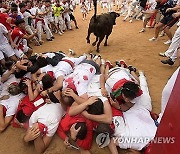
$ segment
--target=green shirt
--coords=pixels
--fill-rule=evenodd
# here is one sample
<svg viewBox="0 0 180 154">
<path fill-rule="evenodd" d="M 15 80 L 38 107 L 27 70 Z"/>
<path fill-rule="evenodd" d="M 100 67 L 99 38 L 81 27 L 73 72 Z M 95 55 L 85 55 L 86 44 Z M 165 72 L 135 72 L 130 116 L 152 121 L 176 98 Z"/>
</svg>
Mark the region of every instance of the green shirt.
<svg viewBox="0 0 180 154">
<path fill-rule="evenodd" d="M 54 6 L 53 8 L 54 12 L 54 16 L 59 17 L 62 13 L 64 10 L 64 8 L 62 6 L 58 7 Z"/>
</svg>

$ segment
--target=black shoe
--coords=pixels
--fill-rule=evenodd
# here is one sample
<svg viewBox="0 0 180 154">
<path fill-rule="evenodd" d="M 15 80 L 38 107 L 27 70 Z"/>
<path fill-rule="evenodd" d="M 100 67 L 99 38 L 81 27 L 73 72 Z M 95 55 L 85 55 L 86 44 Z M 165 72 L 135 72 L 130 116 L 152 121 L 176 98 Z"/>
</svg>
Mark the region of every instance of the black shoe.
<svg viewBox="0 0 180 154">
<path fill-rule="evenodd" d="M 136 72 L 136 68 L 131 65 L 129 65 L 128 68 L 130 71 L 131 72 L 132 71 Z"/>
<path fill-rule="evenodd" d="M 51 39 L 55 39 L 54 35 L 53 37 L 52 35 Z"/>
<path fill-rule="evenodd" d="M 169 59 L 165 60 L 161 60 L 162 63 L 165 64 L 173 65 L 175 63 L 171 60 L 173 59 Z"/>
<path fill-rule="evenodd" d="M 76 29 L 79 29 L 78 25 L 77 27 L 76 25 Z"/>
<path fill-rule="evenodd" d="M 121 67 L 121 63 L 120 65 L 119 61 L 117 61 L 115 62 L 116 66 Z"/>
<path fill-rule="evenodd" d="M 54 41 L 51 39 L 45 39 L 48 41 Z"/>
</svg>

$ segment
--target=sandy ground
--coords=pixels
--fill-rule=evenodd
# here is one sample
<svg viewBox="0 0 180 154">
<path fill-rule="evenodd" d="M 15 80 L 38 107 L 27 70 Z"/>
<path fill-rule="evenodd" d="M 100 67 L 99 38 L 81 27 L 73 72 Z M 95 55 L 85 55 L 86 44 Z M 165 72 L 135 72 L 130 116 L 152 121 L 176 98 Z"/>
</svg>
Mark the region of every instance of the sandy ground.
<svg viewBox="0 0 180 154">
<path fill-rule="evenodd" d="M 134 23 L 124 22 L 122 21 L 123 17 L 119 17 L 121 18 L 117 18 L 117 23 L 113 30 L 108 42 L 108 46 L 104 47 L 102 42 L 100 49 L 102 50 L 100 52 L 103 58 L 110 60 L 113 62 L 116 60 L 123 59 L 130 65 L 134 66 L 140 70 L 144 70 L 148 83 L 152 99 L 153 111 L 159 114 L 160 110 L 161 92 L 168 79 L 178 66 L 177 62 L 174 66 L 166 66 L 161 64 L 160 60 L 164 58 L 158 56 L 158 52 L 163 52 L 169 47 L 162 43 L 167 40 L 167 37 L 159 38 L 159 40 L 155 42 L 149 42 L 148 39 L 152 37 L 154 33 L 154 29 L 147 29 L 146 33 L 140 34 L 138 33 L 142 26 L 142 21 L 134 21 Z M 79 29 L 75 29 L 71 31 L 67 31 L 63 36 L 55 35 L 55 40 L 52 42 L 45 42 L 42 46 L 38 47 L 33 47 L 34 52 L 39 52 L 54 51 L 61 50 L 67 52 L 69 48 L 75 50 L 78 55 L 85 53 L 91 52 L 96 53 L 96 48 L 86 43 L 85 37 L 86 38 L 89 20 L 94 12 L 92 10 L 86 21 L 82 21 L 82 15 L 78 7 L 74 14 L 78 21 Z M 30 154 L 35 153 L 34 150 L 33 144 L 24 144 L 22 140 L 24 130 L 15 128 L 13 128 L 10 126 L 4 133 L 0 134 L 0 154 Z M 45 153 L 48 154 L 63 154 L 68 153 L 72 154 L 72 151 L 66 150 L 61 139 L 56 135 L 48 148 Z M 109 154 L 109 149 L 99 149 L 94 141 L 91 151 L 94 154 Z M 95 40 L 95 36 L 91 36 L 91 43 Z"/>
</svg>

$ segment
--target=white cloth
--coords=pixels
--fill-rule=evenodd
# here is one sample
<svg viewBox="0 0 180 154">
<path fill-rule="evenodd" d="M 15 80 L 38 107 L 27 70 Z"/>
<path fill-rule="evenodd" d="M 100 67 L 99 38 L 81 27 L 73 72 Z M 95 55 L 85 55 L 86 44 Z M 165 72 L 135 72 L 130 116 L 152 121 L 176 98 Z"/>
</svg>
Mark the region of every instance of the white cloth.
<svg viewBox="0 0 180 154">
<path fill-rule="evenodd" d="M 117 67 L 110 69 L 110 73 L 114 68 L 114 73 L 111 75 L 110 76 L 107 80 L 106 82 L 108 86 L 112 89 L 116 82 L 117 82 L 122 79 L 125 79 L 129 81 L 132 81 L 133 77 L 128 71 L 128 70 L 124 68 L 120 68 L 120 67 L 116 70 L 118 71 L 115 70 Z"/>
<path fill-rule="evenodd" d="M 170 45 L 168 49 L 165 53 L 165 54 L 168 58 L 169 56 L 174 62 L 177 56 L 177 50 L 180 45 L 180 28 L 179 26 L 175 33 L 172 39 L 172 43 Z"/>
<path fill-rule="evenodd" d="M 147 85 L 144 75 L 141 75 L 140 79 L 141 87 L 143 91 L 142 99 L 138 102 L 126 112 L 123 112 L 123 117 L 116 116 L 112 118 L 115 125 L 115 131 L 114 136 L 116 137 L 120 137 L 124 139 L 124 143 L 122 139 L 119 143 L 120 148 L 125 149 L 129 148 L 137 150 L 142 150 L 155 136 L 157 128 L 155 125 L 154 121 L 151 117 L 148 107 L 144 105 L 144 101 L 146 104 L 151 104 L 151 102 Z M 143 142 L 140 142 L 140 139 L 143 140 Z M 130 142 L 127 141 L 129 138 Z"/>
<path fill-rule="evenodd" d="M 87 93 L 87 89 L 88 85 L 93 77 L 95 75 L 96 71 L 95 67 L 90 64 L 84 63 L 80 63 L 82 64 L 77 65 L 75 68 L 73 73 L 67 76 L 63 83 L 63 88 L 65 88 L 69 85 L 68 81 L 69 79 L 73 81 L 70 81 L 73 83 L 76 88 L 76 90 L 79 96 L 83 95 L 83 94 Z"/>
<path fill-rule="evenodd" d="M 30 118 L 29 123 L 29 127 L 32 127 L 33 124 L 39 122 L 43 124 L 47 127 L 47 133 L 46 135 L 50 137 L 52 137 L 55 133 L 58 127 L 60 121 L 62 117 L 65 113 L 65 112 L 62 107 L 60 103 L 53 103 L 49 104 L 46 104 L 34 112 L 33 113 Z"/>
<path fill-rule="evenodd" d="M 40 73 L 47 73 L 49 71 L 53 71 L 53 68 L 55 68 L 51 65 L 47 65 L 47 66 L 40 68 Z"/>
<path fill-rule="evenodd" d="M 180 75 L 180 65 L 175 72 L 173 74 L 170 79 L 169 79 L 162 92 L 161 105 L 161 113 L 159 115 L 158 122 L 160 122 L 163 115 L 168 102 L 172 91 L 178 75 Z"/>
<path fill-rule="evenodd" d="M 6 38 L 4 34 L 8 34 L 8 30 L 7 29 L 4 25 L 0 23 L 0 45 L 8 44 L 8 39 Z"/>
<path fill-rule="evenodd" d="M 5 117 L 11 116 L 15 115 L 18 105 L 20 101 L 25 95 L 23 94 L 17 94 L 19 95 L 12 96 L 11 95 L 9 99 L 0 101 L 0 104 L 4 106 L 7 110 L 6 112 L 6 116 Z"/>
<path fill-rule="evenodd" d="M 94 75 L 94 76 L 91 81 L 88 85 L 87 93 L 89 97 L 92 96 L 96 96 L 102 100 L 102 102 L 104 102 L 108 100 L 107 98 L 102 96 L 100 86 L 100 75 Z"/>
</svg>

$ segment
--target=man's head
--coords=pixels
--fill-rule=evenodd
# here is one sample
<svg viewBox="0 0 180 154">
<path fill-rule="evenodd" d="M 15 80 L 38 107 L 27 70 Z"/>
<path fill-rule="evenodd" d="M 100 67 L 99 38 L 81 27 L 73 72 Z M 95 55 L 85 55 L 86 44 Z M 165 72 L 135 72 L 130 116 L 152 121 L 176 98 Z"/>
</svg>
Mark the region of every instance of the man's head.
<svg viewBox="0 0 180 154">
<path fill-rule="evenodd" d="M 53 81 L 52 77 L 48 74 L 45 74 L 42 78 L 43 89 L 45 90 L 53 86 Z"/>
<path fill-rule="evenodd" d="M 121 91 L 122 91 L 122 96 L 125 102 L 129 102 L 138 96 L 138 95 L 140 88 L 139 90 L 139 85 L 138 85 L 133 82 L 129 81 L 125 83 L 124 84 Z"/>
<path fill-rule="evenodd" d="M 102 100 L 98 98 L 98 100 L 91 105 L 88 106 L 87 112 L 90 114 L 96 115 L 100 115 L 104 113 L 104 106 Z"/>
<path fill-rule="evenodd" d="M 20 88 L 18 84 L 19 83 L 13 82 L 15 83 L 11 83 L 8 88 L 8 92 L 12 95 L 14 96 L 20 94 L 21 92 Z"/>
<path fill-rule="evenodd" d="M 23 13 L 26 11 L 26 4 L 23 2 L 19 4 L 20 12 Z"/>
<path fill-rule="evenodd" d="M 64 105 L 69 107 L 73 104 L 74 100 L 73 97 L 64 95 L 62 97 L 63 103 Z"/>
<path fill-rule="evenodd" d="M 15 21 L 15 25 L 21 29 L 25 30 L 25 21 L 22 19 L 18 19 Z"/>
<path fill-rule="evenodd" d="M 45 6 L 48 7 L 51 5 L 51 1 L 49 0 L 45 0 Z"/>
<path fill-rule="evenodd" d="M 73 124 L 70 129 L 71 138 L 73 138 L 81 140 L 85 139 L 85 138 L 87 134 L 87 127 L 85 122 L 78 122 L 74 124 Z"/>
<path fill-rule="evenodd" d="M 17 17 L 18 15 L 18 11 L 17 7 L 11 7 L 11 12 L 13 17 Z"/>
</svg>

